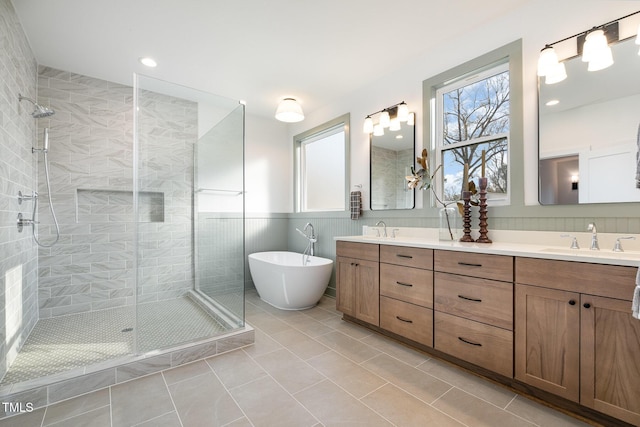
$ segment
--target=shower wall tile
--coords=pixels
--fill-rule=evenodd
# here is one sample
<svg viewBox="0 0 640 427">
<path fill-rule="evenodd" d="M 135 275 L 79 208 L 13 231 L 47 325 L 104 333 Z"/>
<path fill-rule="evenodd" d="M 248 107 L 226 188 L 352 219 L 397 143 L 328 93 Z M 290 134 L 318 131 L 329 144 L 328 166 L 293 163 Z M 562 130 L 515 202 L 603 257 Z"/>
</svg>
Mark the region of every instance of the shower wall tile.
<svg viewBox="0 0 640 427">
<path fill-rule="evenodd" d="M 57 110 L 55 115 L 39 121 L 39 136 L 48 126 L 50 142 L 50 174 L 54 205 L 60 225 L 61 238 L 54 247 L 41 251 L 40 287 L 50 291 L 40 293 L 40 317 L 44 318 L 68 313 L 102 309 L 133 303 L 135 278 L 133 258 L 135 245 L 133 198 L 133 87 L 123 85 L 40 65 L 38 72 L 38 101 Z M 191 203 L 193 145 L 197 137 L 197 109 L 195 103 L 145 91 L 141 98 L 140 122 L 141 128 L 139 158 L 140 194 L 139 261 L 141 272 L 138 300 L 147 302 L 180 296 L 193 287 L 191 222 L 193 217 Z M 55 238 L 55 228 L 46 203 L 41 203 L 39 211 L 41 222 L 41 239 L 47 243 Z M 38 166 L 39 194 L 47 195 L 45 170 L 41 162 Z"/>
<path fill-rule="evenodd" d="M 32 201 L 27 201 L 19 205 L 17 199 L 18 190 L 28 195 L 35 189 L 36 170 L 31 148 L 36 136 L 36 121 L 31 117 L 32 105 L 26 101 L 18 102 L 18 93 L 36 100 L 37 64 L 10 0 L 0 0 L 0 189 L 0 379 L 4 375 L 38 318 L 38 293 L 37 284 L 39 273 L 37 266 L 37 250 L 31 238 L 31 231 L 28 226 L 20 234 L 14 224 L 20 211 L 26 218 L 31 218 Z"/>
</svg>

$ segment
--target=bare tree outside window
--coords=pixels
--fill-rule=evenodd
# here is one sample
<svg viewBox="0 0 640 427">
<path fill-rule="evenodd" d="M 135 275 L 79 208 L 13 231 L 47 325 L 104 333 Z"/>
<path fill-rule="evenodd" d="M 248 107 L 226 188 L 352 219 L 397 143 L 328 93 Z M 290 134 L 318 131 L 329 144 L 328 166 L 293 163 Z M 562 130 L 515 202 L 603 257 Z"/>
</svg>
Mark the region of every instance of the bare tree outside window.
<svg viewBox="0 0 640 427">
<path fill-rule="evenodd" d="M 474 178 L 481 176 L 481 152 L 485 150 L 485 173 L 489 183 L 488 190 L 490 197 L 505 198 L 508 191 L 508 139 L 510 122 L 509 117 L 509 71 L 504 64 L 472 78 L 456 82 L 442 88 L 438 91 L 441 108 L 440 118 L 442 125 L 439 143 L 444 179 L 444 200 L 459 200 L 462 186 L 462 170 L 465 163 L 469 164 L 469 177 Z"/>
</svg>

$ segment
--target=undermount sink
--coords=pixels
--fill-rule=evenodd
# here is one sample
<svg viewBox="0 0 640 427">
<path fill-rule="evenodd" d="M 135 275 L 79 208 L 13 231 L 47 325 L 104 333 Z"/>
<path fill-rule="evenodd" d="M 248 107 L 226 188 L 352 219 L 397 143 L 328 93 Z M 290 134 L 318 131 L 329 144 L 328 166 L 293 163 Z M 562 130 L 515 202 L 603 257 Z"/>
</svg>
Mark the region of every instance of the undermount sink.
<svg viewBox="0 0 640 427">
<path fill-rule="evenodd" d="M 587 249 L 576 249 L 553 247 L 540 249 L 540 252 L 562 254 L 568 254 L 578 256 L 580 256 L 610 258 L 625 259 L 636 259 L 640 261 L 640 252 L 635 251 L 621 252 L 614 252 L 610 250 L 602 250 L 598 251 Z"/>
</svg>

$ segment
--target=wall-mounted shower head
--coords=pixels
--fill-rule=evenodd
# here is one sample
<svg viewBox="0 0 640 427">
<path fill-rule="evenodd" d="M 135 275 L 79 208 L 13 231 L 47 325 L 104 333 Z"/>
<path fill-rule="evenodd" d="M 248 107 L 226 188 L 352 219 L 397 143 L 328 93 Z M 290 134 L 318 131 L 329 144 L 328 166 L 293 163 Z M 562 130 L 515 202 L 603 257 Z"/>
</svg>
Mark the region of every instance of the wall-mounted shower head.
<svg viewBox="0 0 640 427">
<path fill-rule="evenodd" d="M 37 119 L 51 116 L 55 114 L 55 112 L 52 108 L 42 106 L 38 104 L 33 100 L 31 98 L 25 97 L 19 94 L 19 101 L 25 100 L 31 102 L 35 108 L 33 112 L 31 113 L 32 117 Z"/>
</svg>

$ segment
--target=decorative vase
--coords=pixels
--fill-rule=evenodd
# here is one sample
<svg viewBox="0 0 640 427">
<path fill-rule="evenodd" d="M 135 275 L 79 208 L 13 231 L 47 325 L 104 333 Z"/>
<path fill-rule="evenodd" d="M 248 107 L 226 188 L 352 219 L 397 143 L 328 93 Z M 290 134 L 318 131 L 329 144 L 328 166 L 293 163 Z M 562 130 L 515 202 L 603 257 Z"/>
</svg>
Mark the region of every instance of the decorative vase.
<svg viewBox="0 0 640 427">
<path fill-rule="evenodd" d="M 460 234 L 459 216 L 456 207 L 447 206 L 449 207 L 444 207 L 439 210 L 439 241 L 457 241 Z"/>
</svg>

